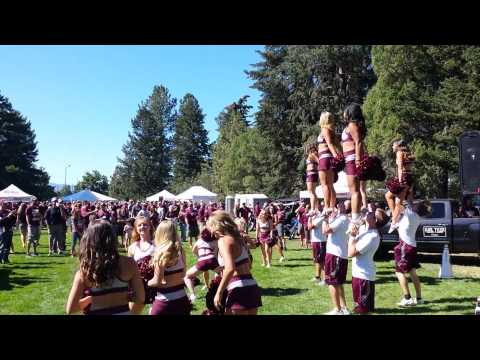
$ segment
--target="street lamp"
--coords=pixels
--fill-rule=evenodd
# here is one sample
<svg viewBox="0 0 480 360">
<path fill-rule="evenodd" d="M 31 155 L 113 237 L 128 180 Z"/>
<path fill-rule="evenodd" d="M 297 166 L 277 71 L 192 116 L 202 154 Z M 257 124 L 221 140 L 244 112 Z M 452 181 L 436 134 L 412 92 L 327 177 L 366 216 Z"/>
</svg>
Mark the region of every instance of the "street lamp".
<svg viewBox="0 0 480 360">
<path fill-rule="evenodd" d="M 65 169 L 65 176 L 64 189 L 66 192 L 67 180 L 67 169 L 72 166 L 70 164 L 66 166 Z"/>
</svg>

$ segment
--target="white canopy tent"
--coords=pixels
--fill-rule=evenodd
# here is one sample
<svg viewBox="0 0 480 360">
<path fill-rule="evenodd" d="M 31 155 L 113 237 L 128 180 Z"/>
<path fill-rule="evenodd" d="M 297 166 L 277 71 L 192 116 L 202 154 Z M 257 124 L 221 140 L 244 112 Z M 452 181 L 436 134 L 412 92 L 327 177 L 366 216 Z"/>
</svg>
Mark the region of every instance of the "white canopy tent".
<svg viewBox="0 0 480 360">
<path fill-rule="evenodd" d="M 345 199 L 346 198 L 350 198 L 350 193 L 347 182 L 346 173 L 342 171 L 338 173 L 339 178 L 335 184 L 334 182 L 334 188 L 336 193 L 336 197 L 340 199 L 341 198 Z M 320 185 L 316 187 L 315 192 L 318 198 L 324 198 L 322 188 Z M 308 199 L 309 195 L 308 191 L 300 191 L 300 199 Z"/>
<path fill-rule="evenodd" d="M 102 194 L 92 191 L 90 192 L 95 195 L 98 199 L 98 200 L 103 201 L 116 201 L 117 199 L 110 197 L 106 195 Z"/>
<path fill-rule="evenodd" d="M 171 193 L 166 190 L 162 190 L 162 191 L 156 194 L 150 196 L 145 199 L 148 201 L 159 201 L 159 199 L 160 197 L 164 199 L 165 200 L 175 200 L 178 198 L 173 194 Z"/>
<path fill-rule="evenodd" d="M 30 201 L 37 198 L 35 196 L 28 194 L 14 185 L 12 184 L 6 188 L 1 191 L 0 192 L 0 200 L 5 201 L 13 202 L 18 201 Z"/>
<path fill-rule="evenodd" d="M 257 201 L 261 207 L 264 203 L 268 201 L 269 197 L 264 194 L 236 194 L 235 197 L 235 204 L 239 203 L 241 204 L 245 202 L 247 206 L 252 207 L 254 206 Z"/>
<path fill-rule="evenodd" d="M 196 202 L 205 201 L 203 202 L 216 201 L 217 195 L 218 194 L 213 193 L 201 186 L 192 186 L 192 187 L 185 191 L 180 194 L 179 194 L 175 197 L 180 200 L 190 200 Z"/>
</svg>

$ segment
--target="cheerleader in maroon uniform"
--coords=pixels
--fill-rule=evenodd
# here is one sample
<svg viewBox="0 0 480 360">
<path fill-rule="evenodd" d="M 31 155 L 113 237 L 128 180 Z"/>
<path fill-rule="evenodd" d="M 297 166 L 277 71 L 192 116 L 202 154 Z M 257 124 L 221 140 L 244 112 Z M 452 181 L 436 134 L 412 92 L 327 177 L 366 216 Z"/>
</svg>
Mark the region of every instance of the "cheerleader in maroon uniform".
<svg viewBox="0 0 480 360">
<path fill-rule="evenodd" d="M 223 267 L 222 277 L 218 286 L 214 299 L 214 304 L 217 310 L 221 310 L 224 307 L 226 315 L 256 315 L 258 307 L 262 306 L 260 288 L 250 272 L 251 265 L 246 246 L 238 230 L 237 226 L 232 219 L 229 214 L 223 211 L 217 211 L 207 220 L 207 227 L 215 238 L 218 239 L 219 256 L 218 257 L 219 264 Z M 224 300 L 224 291 L 226 291 L 226 296 Z"/>
<path fill-rule="evenodd" d="M 274 239 L 272 235 L 273 229 L 273 222 L 268 213 L 264 208 L 260 213 L 257 220 L 256 229 L 256 238 L 260 243 L 261 250 L 262 254 L 262 266 L 271 267 L 272 252 L 272 248 L 274 245 Z"/>
<path fill-rule="evenodd" d="M 271 218 L 273 222 L 273 226 L 272 235 L 275 239 L 274 242 L 276 245 L 280 257 L 278 262 L 282 262 L 286 259 L 284 255 L 283 250 L 284 249 L 282 240 L 278 231 L 277 226 L 279 222 L 277 215 L 277 210 L 275 206 L 272 206 L 268 208 L 269 213 L 269 217 Z"/>
<path fill-rule="evenodd" d="M 403 203 L 405 199 L 409 198 L 409 201 L 413 201 L 413 184 L 412 165 L 415 160 L 415 158 L 410 152 L 404 140 L 394 141 L 392 149 L 396 157 L 396 169 L 397 177 L 388 180 L 387 185 L 388 191 L 385 196 L 387 202 L 392 215 L 392 220 L 389 232 L 393 232 L 398 226 L 397 224 L 399 215 L 399 204 Z"/>
<path fill-rule="evenodd" d="M 188 270 L 184 279 L 186 285 L 190 292 L 190 299 L 192 303 L 197 299 L 194 290 L 194 280 L 198 274 L 203 273 L 206 287 L 209 287 L 209 282 L 208 271 L 211 270 L 216 272 L 220 271 L 217 259 L 218 248 L 216 240 L 212 236 L 209 230 L 205 227 L 202 231 L 199 238 L 193 246 L 192 251 L 197 257 L 197 263 Z"/>
<path fill-rule="evenodd" d="M 144 307 L 145 292 L 138 269 L 133 260 L 127 257 L 119 255 L 116 239 L 112 227 L 107 221 L 95 220 L 85 231 L 80 244 L 79 254 L 80 268 L 76 273 L 66 306 L 66 314 L 82 312 L 87 315 L 101 315 L 140 314 Z"/>
<path fill-rule="evenodd" d="M 310 198 L 310 207 L 312 210 L 316 210 L 318 206 L 318 200 L 315 191 L 317 185 L 319 180 L 319 173 L 318 169 L 319 161 L 318 157 L 316 144 L 311 143 L 306 145 L 305 149 L 306 161 L 306 183 Z"/>
<path fill-rule="evenodd" d="M 148 282 L 148 286 L 156 288 L 157 292 L 150 313 L 152 315 L 189 315 L 191 310 L 191 304 L 187 296 L 184 283 L 186 259 L 185 254 L 182 248 L 175 224 L 170 220 L 163 220 L 159 225 L 155 233 L 155 245 L 156 247 L 152 262 L 154 267 L 154 277 Z"/>
<path fill-rule="evenodd" d="M 150 304 L 153 302 L 154 294 L 151 289 L 148 288 L 147 283 L 153 276 L 153 268 L 150 264 L 155 248 L 152 238 L 153 238 L 153 228 L 149 219 L 145 217 L 137 217 L 135 220 L 132 233 L 132 238 L 133 242 L 128 249 L 127 255 L 133 258 L 139 269 L 140 275 L 144 284 L 146 297 L 145 304 Z"/>
<path fill-rule="evenodd" d="M 367 206 L 366 201 L 365 182 L 359 180 L 357 170 L 360 166 L 362 158 L 366 152 L 364 142 L 367 132 L 364 118 L 359 104 L 350 104 L 345 110 L 343 115 L 344 119 L 347 123 L 347 127 L 343 130 L 341 139 L 342 145 L 343 155 L 345 159 L 345 169 L 349 190 L 351 194 L 352 222 L 355 224 L 360 225 L 360 210 L 363 202 L 365 207 Z"/>
<path fill-rule="evenodd" d="M 253 257 L 251 254 L 250 249 L 255 249 L 258 245 L 258 243 L 248 235 L 249 234 L 245 232 L 245 225 L 246 227 L 245 220 L 242 218 L 235 218 L 234 221 L 240 233 L 242 239 L 247 248 L 248 254 L 250 261 L 250 269 L 252 268 L 253 262 Z"/>
<path fill-rule="evenodd" d="M 333 184 L 334 184 L 335 172 L 336 171 L 333 167 L 333 159 L 339 159 L 341 152 L 337 151 L 335 138 L 334 125 L 334 120 L 333 115 L 329 112 L 322 112 L 319 123 L 321 130 L 317 140 L 318 144 L 318 151 L 319 165 L 318 170 L 320 182 L 324 196 L 325 206 L 325 212 L 336 207 L 336 195 Z"/>
</svg>

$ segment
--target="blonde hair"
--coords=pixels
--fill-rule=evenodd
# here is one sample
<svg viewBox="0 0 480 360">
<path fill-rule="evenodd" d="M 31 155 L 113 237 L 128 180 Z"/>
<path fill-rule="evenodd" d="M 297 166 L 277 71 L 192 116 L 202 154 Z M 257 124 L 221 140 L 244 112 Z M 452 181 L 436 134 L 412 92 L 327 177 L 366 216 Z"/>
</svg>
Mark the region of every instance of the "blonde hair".
<svg viewBox="0 0 480 360">
<path fill-rule="evenodd" d="M 211 215 L 207 221 L 207 225 L 213 235 L 213 233 L 217 232 L 224 236 L 229 235 L 233 237 L 237 241 L 241 240 L 241 236 L 237 225 L 232 218 L 227 212 L 221 210 L 217 210 Z"/>
<path fill-rule="evenodd" d="M 170 220 L 162 220 L 156 230 L 154 239 L 155 245 L 155 252 L 153 257 L 152 264 L 160 264 L 164 267 L 175 265 L 180 257 L 182 249 L 181 243 L 174 223 Z"/>
<path fill-rule="evenodd" d="M 326 128 L 332 131 L 334 131 L 334 118 L 332 113 L 324 111 L 326 112 L 322 112 L 320 117 L 319 124 L 320 128 Z"/>
<path fill-rule="evenodd" d="M 141 224 L 142 223 L 147 223 L 149 226 L 150 230 L 150 240 L 153 236 L 153 227 L 150 220 L 148 218 L 141 216 L 136 218 L 133 225 L 132 236 L 132 241 L 135 242 L 139 241 L 140 239 L 140 235 L 137 230 L 137 226 Z"/>
<path fill-rule="evenodd" d="M 245 228 L 246 223 L 244 219 L 240 217 L 238 217 L 234 219 L 234 223 L 236 224 L 240 231 L 244 230 Z"/>
</svg>

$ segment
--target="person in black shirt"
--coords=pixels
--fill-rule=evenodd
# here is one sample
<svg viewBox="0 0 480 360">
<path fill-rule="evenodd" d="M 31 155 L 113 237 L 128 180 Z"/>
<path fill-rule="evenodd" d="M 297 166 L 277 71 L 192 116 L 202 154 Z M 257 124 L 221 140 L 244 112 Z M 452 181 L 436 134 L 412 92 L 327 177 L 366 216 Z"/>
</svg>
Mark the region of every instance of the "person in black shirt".
<svg viewBox="0 0 480 360">
<path fill-rule="evenodd" d="M 49 256 L 53 255 L 53 254 L 58 252 L 58 254 L 64 256 L 65 254 L 65 241 L 66 235 L 65 231 L 66 227 L 66 213 L 62 203 L 61 205 L 58 200 L 55 198 L 51 207 L 48 208 L 45 214 L 45 219 L 48 227 L 49 245 Z"/>
<path fill-rule="evenodd" d="M 5 204 L 0 204 L 0 263 L 7 264 L 11 264 L 8 258 L 10 253 L 10 249 L 12 241 L 13 235 L 13 228 L 16 222 L 16 211 L 11 209 Z"/>
</svg>

